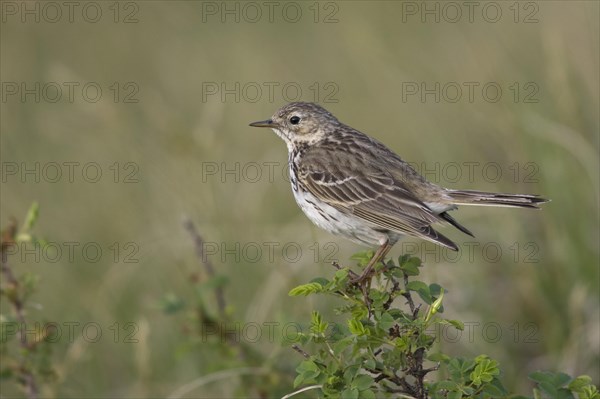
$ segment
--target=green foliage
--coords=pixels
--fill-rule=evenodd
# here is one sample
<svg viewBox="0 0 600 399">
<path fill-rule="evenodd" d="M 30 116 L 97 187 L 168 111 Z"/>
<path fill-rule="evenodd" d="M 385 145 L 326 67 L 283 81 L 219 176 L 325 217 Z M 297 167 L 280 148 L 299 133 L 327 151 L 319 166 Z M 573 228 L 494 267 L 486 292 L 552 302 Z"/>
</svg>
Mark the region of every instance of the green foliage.
<svg viewBox="0 0 600 399">
<path fill-rule="evenodd" d="M 225 274 L 217 273 L 210 260 L 202 255 L 203 241 L 192 222 L 186 221 L 185 226 L 194 242 L 202 271 L 195 271 L 189 277 L 191 295 L 185 298 L 173 292 L 165 292 L 158 302 L 158 306 L 165 314 L 178 319 L 183 335 L 180 339 L 178 357 L 186 356 L 197 360 L 199 365 L 199 373 L 203 375 L 214 375 L 232 370 L 245 371 L 239 377 L 239 384 L 230 386 L 235 394 L 240 397 L 263 397 L 266 393 L 274 395 L 290 386 L 293 379 L 293 368 L 285 369 L 274 366 L 282 361 L 276 357 L 268 358 L 255 347 L 256 342 L 248 339 L 243 334 L 245 322 L 233 319 L 234 307 L 226 302 L 229 297 L 225 293 L 231 283 Z M 327 328 L 319 314 L 314 312 L 311 327 L 316 334 L 322 334 Z M 188 394 L 193 390 L 206 389 L 202 386 L 196 386 L 189 391 L 179 392 L 176 396 Z M 297 295 L 307 295 L 298 286 Z M 213 382 L 214 386 L 222 382 L 217 379 Z"/>
<path fill-rule="evenodd" d="M 530 374 L 528 377 L 536 383 L 536 387 L 534 388 L 533 397 L 515 396 L 514 399 L 536 399 L 549 397 L 559 399 L 600 399 L 600 393 L 597 387 L 593 385 L 590 377 L 585 375 L 574 378 L 564 373 L 559 372 L 555 373 L 544 371 L 538 371 Z"/>
<path fill-rule="evenodd" d="M 296 369 L 297 375 L 294 381 L 294 388 L 317 384 L 325 398 L 352 398 L 399 397 L 443 399 L 474 398 L 507 398 L 509 393 L 500 380 L 501 370 L 498 362 L 484 354 L 471 359 L 455 358 L 433 351 L 436 337 L 432 333 L 436 326 L 463 330 L 464 324 L 460 321 L 443 318 L 443 299 L 446 291 L 439 285 L 408 279 L 418 276 L 422 264 L 419 258 L 403 255 L 396 264 L 393 260 L 375 266 L 379 273 L 373 278 L 361 283 L 352 283 L 353 272 L 346 268 L 339 268 L 330 281 L 321 277 L 289 291 L 290 296 L 327 295 L 341 299 L 344 304 L 333 310 L 346 320 L 340 323 L 325 320 L 319 312 L 312 311 L 310 328 L 296 337 L 295 342 L 316 347 L 313 355 L 302 351 L 306 358 Z M 561 373 L 536 372 L 529 377 L 538 384 L 534 391 L 534 398 L 548 397 L 557 398 L 598 398 L 598 392 L 587 376 L 573 378 Z M 352 257 L 362 268 L 369 262 L 372 252 L 361 252 Z M 414 293 L 422 303 L 415 303 Z"/>
<path fill-rule="evenodd" d="M 23 226 L 18 229 L 16 220 L 11 219 L 8 226 L 2 231 L 0 247 L 2 280 L 0 288 L 0 295 L 9 305 L 9 311 L 0 314 L 0 329 L 2 333 L 2 338 L 0 342 L 0 353 L 2 360 L 0 371 L 0 381 L 15 381 L 27 397 L 34 398 L 38 396 L 40 383 L 53 381 L 57 376 L 52 363 L 52 354 L 50 340 L 53 330 L 44 323 L 35 322 L 30 319 L 28 312 L 31 297 L 35 294 L 38 288 L 39 276 L 28 271 L 17 273 L 10 263 L 10 256 L 12 247 L 27 243 L 34 243 L 44 245 L 43 241 L 35 237 L 32 231 L 39 217 L 39 205 L 33 202 L 26 216 Z"/>
</svg>

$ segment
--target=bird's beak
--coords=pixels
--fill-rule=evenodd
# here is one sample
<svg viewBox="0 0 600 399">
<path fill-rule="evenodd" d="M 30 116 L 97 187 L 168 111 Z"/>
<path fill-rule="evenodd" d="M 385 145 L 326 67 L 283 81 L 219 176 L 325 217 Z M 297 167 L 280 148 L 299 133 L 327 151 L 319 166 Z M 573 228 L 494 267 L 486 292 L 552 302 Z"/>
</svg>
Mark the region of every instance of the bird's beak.
<svg viewBox="0 0 600 399">
<path fill-rule="evenodd" d="M 275 123 L 270 119 L 261 121 L 254 122 L 249 124 L 249 126 L 255 127 L 259 127 L 274 128 L 278 126 L 276 123 Z"/>
</svg>

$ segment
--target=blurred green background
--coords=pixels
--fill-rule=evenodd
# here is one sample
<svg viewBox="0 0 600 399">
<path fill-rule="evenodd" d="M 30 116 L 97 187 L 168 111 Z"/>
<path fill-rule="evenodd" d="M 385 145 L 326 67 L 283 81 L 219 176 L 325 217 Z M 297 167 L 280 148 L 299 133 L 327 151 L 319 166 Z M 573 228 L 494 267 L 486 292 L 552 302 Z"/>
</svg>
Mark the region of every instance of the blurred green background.
<svg viewBox="0 0 600 399">
<path fill-rule="evenodd" d="M 22 219 L 33 200 L 41 205 L 38 235 L 63 247 L 57 260 L 43 251 L 38 261 L 23 249 L 10 260 L 18 274 L 28 270 L 40 276 L 40 286 L 27 310 L 27 320 L 62 324 L 63 337 L 52 346 L 52 363 L 59 377 L 41 392 L 52 397 L 166 397 L 191 382 L 221 370 L 248 366 L 280 388 L 262 393 L 266 397 L 289 393 L 299 355 L 281 343 L 281 327 L 291 322 L 307 323 L 313 306 L 334 318 L 328 300 L 289 298 L 288 290 L 317 276 L 331 276 L 328 254 L 344 263 L 362 247 L 320 231 L 297 209 L 285 173 L 287 154 L 284 144 L 271 132 L 248 127 L 249 122 L 264 119 L 292 98 L 320 102 L 341 120 L 381 140 L 435 182 L 453 188 L 541 194 L 553 200 L 540 212 L 502 208 L 463 208 L 452 215 L 476 234 L 476 240 L 445 227 L 442 231 L 462 246 L 461 258 L 412 239 L 392 250 L 393 257 L 412 249 L 426 261 L 424 281 L 441 283 L 449 291 L 445 298 L 448 316 L 470 323 L 472 334 L 442 334 L 440 349 L 469 357 L 483 352 L 501 361 L 507 387 L 524 394 L 530 387 L 525 375 L 536 368 L 591 375 L 597 385 L 600 368 L 599 253 L 599 3 L 586 1 L 516 2 L 478 2 L 470 20 L 467 7 L 437 2 L 275 2 L 271 17 L 267 4 L 234 2 L 165 1 L 77 3 L 71 18 L 63 5 L 60 17 L 43 3 L 2 2 L 1 38 L 1 135 L 2 179 L 0 223 L 5 227 L 11 215 Z M 197 286 L 190 278 L 207 279 L 182 220 L 191 218 L 207 243 L 216 272 L 230 280 L 224 291 L 231 321 L 261 325 L 258 343 L 240 328 L 237 336 L 267 361 L 255 364 L 215 348 L 219 342 L 197 334 L 193 310 Z M 256 396 L 234 372 L 226 378 L 189 387 L 187 397 Z M 165 296 L 187 306 L 175 315 L 164 314 Z M 90 322 L 103 332 L 95 343 L 83 329 Z M 2 383 L 2 397 L 19 395 L 16 385 Z M 204 295 L 209 314 L 215 314 L 211 294 Z M 265 323 L 279 323 L 271 340 Z M 69 340 L 66 323 L 79 323 Z M 71 260 L 66 249 L 70 242 L 77 243 Z M 68 162 L 76 162 L 70 180 Z M 94 247 L 103 249 L 95 262 Z M 11 313 L 3 302 L 2 315 Z M 57 163 L 63 175 L 56 178 Z"/>
</svg>

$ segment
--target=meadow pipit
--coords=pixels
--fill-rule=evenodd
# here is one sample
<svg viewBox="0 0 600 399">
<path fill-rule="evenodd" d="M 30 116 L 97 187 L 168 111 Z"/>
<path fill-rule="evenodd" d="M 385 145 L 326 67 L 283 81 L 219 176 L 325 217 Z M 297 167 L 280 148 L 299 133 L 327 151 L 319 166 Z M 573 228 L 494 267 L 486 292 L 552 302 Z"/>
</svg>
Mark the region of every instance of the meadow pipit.
<svg viewBox="0 0 600 399">
<path fill-rule="evenodd" d="M 374 265 L 382 259 L 403 234 L 428 240 L 456 251 L 457 245 L 431 227 L 434 222 L 450 224 L 469 235 L 474 235 L 449 215 L 448 211 L 457 209 L 457 205 L 477 205 L 537 208 L 537 204 L 548 201 L 536 195 L 504 194 L 470 190 L 459 190 L 447 189 L 429 182 L 419 174 L 406 162 L 380 142 L 353 128 L 342 123 L 332 114 L 317 104 L 304 102 L 294 102 L 282 107 L 268 120 L 251 123 L 250 127 L 270 127 L 287 145 L 289 156 L 289 169 L 292 188 L 297 203 L 310 220 L 321 228 L 354 241 L 372 246 L 379 245 L 378 249 L 360 277 L 355 282 L 361 281 L 370 276 Z"/>
</svg>

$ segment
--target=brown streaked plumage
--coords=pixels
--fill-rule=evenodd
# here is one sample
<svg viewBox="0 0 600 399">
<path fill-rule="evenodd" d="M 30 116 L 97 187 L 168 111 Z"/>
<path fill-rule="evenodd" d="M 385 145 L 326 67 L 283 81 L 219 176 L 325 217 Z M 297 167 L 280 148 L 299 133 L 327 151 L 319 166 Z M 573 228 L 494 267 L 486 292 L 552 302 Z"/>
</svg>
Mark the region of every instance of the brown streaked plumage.
<svg viewBox="0 0 600 399">
<path fill-rule="evenodd" d="M 322 107 L 314 103 L 296 102 L 281 107 L 269 120 L 251 123 L 250 126 L 272 128 L 286 143 L 288 148 L 290 175 L 295 198 L 299 206 L 316 225 L 328 231 L 361 243 L 381 246 L 360 279 L 368 276 L 374 264 L 381 259 L 403 235 L 415 236 L 444 246 L 453 250 L 458 250 L 456 244 L 432 228 L 433 223 L 449 224 L 472 236 L 471 232 L 447 214 L 459 205 L 479 205 L 536 208 L 538 204 L 548 201 L 536 195 L 503 194 L 469 190 L 450 190 L 429 182 L 419 174 L 406 162 L 380 142 L 351 127 L 344 124 Z"/>
</svg>

